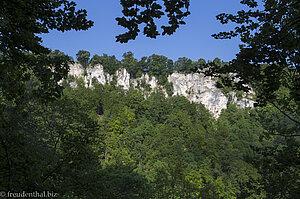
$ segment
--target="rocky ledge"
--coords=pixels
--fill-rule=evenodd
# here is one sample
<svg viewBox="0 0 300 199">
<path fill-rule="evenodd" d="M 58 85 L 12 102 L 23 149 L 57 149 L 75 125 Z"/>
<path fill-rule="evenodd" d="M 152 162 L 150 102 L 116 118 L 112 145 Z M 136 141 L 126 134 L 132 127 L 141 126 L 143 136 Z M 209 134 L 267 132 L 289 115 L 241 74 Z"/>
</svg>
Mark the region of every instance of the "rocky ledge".
<svg viewBox="0 0 300 199">
<path fill-rule="evenodd" d="M 173 85 L 173 95 L 185 96 L 189 101 L 197 103 L 202 103 L 216 118 L 220 115 L 222 110 L 226 108 L 228 103 L 234 103 L 240 108 L 253 107 L 255 102 L 252 100 L 253 92 L 248 93 L 244 93 L 242 97 L 238 98 L 234 92 L 229 93 L 226 97 L 223 93 L 222 90 L 216 87 L 216 81 L 212 77 L 208 77 L 201 73 L 193 73 L 187 74 L 175 72 L 168 76 L 168 81 Z M 110 75 L 104 72 L 102 65 L 97 65 L 93 67 L 87 67 L 85 70 L 80 64 L 76 63 L 70 66 L 69 75 L 78 78 L 83 78 L 86 87 L 93 87 L 92 83 L 96 80 L 99 83 L 103 85 L 108 84 L 112 81 L 114 75 Z M 167 91 L 160 85 L 155 77 L 151 76 L 151 77 L 146 73 L 139 78 L 135 79 L 130 78 L 130 74 L 123 68 L 117 71 L 115 75 L 117 85 L 123 87 L 124 90 L 128 90 L 130 87 L 139 88 L 145 91 L 145 89 L 138 86 L 142 81 L 152 90 L 149 92 L 158 88 L 161 88 L 167 97 Z M 72 82 L 70 86 L 76 87 L 76 83 Z M 231 100 L 229 102 L 228 95 L 230 95 Z"/>
</svg>

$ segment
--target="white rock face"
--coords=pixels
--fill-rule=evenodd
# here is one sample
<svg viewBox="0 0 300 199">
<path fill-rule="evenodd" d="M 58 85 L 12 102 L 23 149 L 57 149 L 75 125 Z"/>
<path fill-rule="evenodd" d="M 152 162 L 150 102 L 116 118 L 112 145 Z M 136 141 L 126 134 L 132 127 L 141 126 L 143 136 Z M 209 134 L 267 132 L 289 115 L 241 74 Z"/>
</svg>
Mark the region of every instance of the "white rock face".
<svg viewBox="0 0 300 199">
<path fill-rule="evenodd" d="M 82 66 L 78 63 L 74 63 L 76 64 L 70 65 L 70 68 L 69 75 L 76 77 L 82 77 L 84 72 L 84 70 Z"/>
<path fill-rule="evenodd" d="M 99 83 L 105 85 L 107 81 L 106 77 L 104 73 L 103 67 L 100 65 L 96 65 L 95 67 L 91 68 L 87 68 L 87 72 L 88 76 L 86 77 L 88 77 L 90 81 L 89 80 L 89 85 L 87 86 L 91 87 L 92 85 L 93 78 L 96 78 Z"/>
<path fill-rule="evenodd" d="M 222 109 L 225 109 L 227 106 L 228 99 L 222 92 L 222 91 L 215 86 L 215 81 L 210 77 L 205 77 L 204 74 L 199 73 L 183 74 L 177 73 L 173 73 L 168 77 L 168 81 L 173 83 L 174 91 L 174 95 L 179 95 L 184 96 L 191 101 L 197 103 L 201 103 L 217 117 L 220 115 Z"/>
<path fill-rule="evenodd" d="M 176 72 L 168 76 L 168 81 L 173 84 L 173 95 L 185 96 L 189 101 L 197 103 L 202 103 L 216 118 L 219 117 L 222 110 L 227 108 L 228 99 L 222 92 L 222 91 L 215 86 L 215 81 L 211 77 L 207 77 L 201 73 L 196 73 L 184 74 Z M 85 72 L 83 68 L 80 64 L 76 63 L 76 64 L 70 66 L 70 70 L 69 75 L 76 77 L 83 77 L 87 87 L 92 87 L 93 80 L 97 79 L 98 82 L 103 85 L 112 82 L 113 77 L 108 74 L 104 73 L 103 66 L 97 65 L 92 68 L 88 67 Z M 154 89 L 160 87 L 156 78 L 147 74 L 143 74 L 141 78 L 135 79 L 130 79 L 130 74 L 125 70 L 127 69 L 122 68 L 116 72 L 117 85 L 123 87 L 124 90 L 128 90 L 132 84 L 135 89 L 141 81 L 144 81 L 145 83 L 150 85 L 151 89 Z M 255 93 L 251 92 L 248 94 L 243 95 L 239 101 L 234 92 L 231 92 L 232 98 L 231 103 L 237 104 L 240 108 L 250 107 L 254 107 L 254 102 L 250 97 Z M 162 89 L 165 93 L 166 97 L 167 95 L 164 89 Z"/>
<path fill-rule="evenodd" d="M 239 100 L 234 92 L 232 92 L 230 93 L 233 99 L 232 99 L 231 103 L 233 103 L 237 105 L 238 107 L 243 108 L 250 107 L 254 107 L 254 105 L 255 101 L 253 100 L 252 99 L 255 94 L 251 89 L 247 94 L 243 94 L 242 98 L 240 99 Z"/>
<path fill-rule="evenodd" d="M 117 80 L 117 85 L 123 87 L 124 90 L 128 90 L 130 87 L 130 75 L 127 71 L 127 70 L 123 68 L 121 69 L 116 72 Z"/>
</svg>

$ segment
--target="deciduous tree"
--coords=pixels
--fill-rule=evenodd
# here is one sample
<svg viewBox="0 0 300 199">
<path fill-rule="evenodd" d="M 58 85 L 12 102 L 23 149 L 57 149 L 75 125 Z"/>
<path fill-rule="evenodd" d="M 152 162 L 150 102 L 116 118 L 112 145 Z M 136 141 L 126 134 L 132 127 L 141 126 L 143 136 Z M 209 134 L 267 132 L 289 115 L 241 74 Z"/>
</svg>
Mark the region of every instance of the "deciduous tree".
<svg viewBox="0 0 300 199">
<path fill-rule="evenodd" d="M 82 9 L 76 11 L 76 2 L 65 0 L 38 0 L 34 1 L 28 0 L 10 0 L 10 1 L 0 1 L 0 53 L 0 87 L 4 97 L 17 99 L 21 100 L 25 89 L 25 83 L 33 74 L 41 83 L 40 87 L 45 98 L 49 98 L 61 95 L 61 87 L 56 83 L 63 78 L 66 78 L 68 70 L 68 59 L 58 59 L 58 57 L 48 57 L 50 50 L 41 44 L 42 40 L 38 34 L 48 33 L 51 30 L 65 31 L 72 30 L 86 30 L 92 26 L 93 22 L 87 19 L 87 11 Z"/>
<path fill-rule="evenodd" d="M 147 1 L 121 0 L 120 1 L 123 8 L 122 12 L 124 16 L 122 17 L 117 17 L 118 25 L 122 26 L 128 30 L 127 32 L 116 36 L 117 42 L 126 43 L 130 40 L 135 39 L 140 31 L 140 25 L 143 24 L 145 25 L 143 29 L 143 34 L 151 38 L 155 38 L 160 34 L 157 28 L 156 24 L 155 19 L 159 19 L 166 14 L 168 21 L 168 25 L 162 25 L 161 27 L 163 30 L 162 35 L 166 34 L 170 35 L 174 33 L 180 25 L 185 24 L 183 19 L 191 13 L 188 10 L 190 2 L 189 0 L 167 0 L 159 1 L 153 0 Z"/>
</svg>

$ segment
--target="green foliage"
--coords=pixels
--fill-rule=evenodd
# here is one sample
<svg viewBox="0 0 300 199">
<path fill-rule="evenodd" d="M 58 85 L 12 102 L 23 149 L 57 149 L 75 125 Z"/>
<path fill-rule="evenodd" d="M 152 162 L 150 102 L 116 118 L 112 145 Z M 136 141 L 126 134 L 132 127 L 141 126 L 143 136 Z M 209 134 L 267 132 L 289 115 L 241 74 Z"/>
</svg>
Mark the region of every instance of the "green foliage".
<svg viewBox="0 0 300 199">
<path fill-rule="evenodd" d="M 33 95 L 46 99 L 52 99 L 61 95 L 62 88 L 56 83 L 67 77 L 69 57 L 55 52 L 48 56 L 51 50 L 41 45 L 41 38 L 39 34 L 47 33 L 51 30 L 66 31 L 74 29 L 77 30 L 86 30 L 92 26 L 93 22 L 86 19 L 86 10 L 76 10 L 76 3 L 68 1 L 47 0 L 43 1 L 39 0 L 34 2 L 27 0 L 19 1 L 13 0 L 11 1 L 1 1 L 0 5 L 2 9 L 0 16 L 2 21 L 0 27 L 1 36 L 0 47 L 0 70 L 1 82 L 0 86 L 5 98 L 17 100 L 21 103 L 25 97 L 24 95 L 26 88 L 26 82 L 35 77 L 40 83 L 38 92 Z M 68 15 L 63 14 L 67 11 Z"/>
<path fill-rule="evenodd" d="M 61 198 L 234 198 L 297 198 L 299 194 L 299 140 L 297 136 L 299 129 L 299 57 L 297 53 L 299 40 L 297 21 L 299 17 L 299 3 L 294 0 L 284 2 L 274 1 L 266 1 L 264 11 L 240 11 L 236 16 L 223 14 L 217 17 L 224 23 L 232 21 L 243 26 L 235 28 L 235 32 L 221 33 L 215 37 L 224 38 L 240 35 L 245 45 L 241 47 L 241 51 L 229 67 L 218 58 L 207 63 L 201 58 L 196 63 L 187 58 L 179 58 L 175 63 L 166 57 L 159 55 L 144 57 L 139 61 L 130 52 L 124 53 L 121 63 L 113 56 L 102 56 L 94 55 L 90 63 L 94 65 L 99 63 L 103 65 L 106 73 L 114 74 L 121 64 L 134 77 L 140 77 L 144 71 L 156 77 L 161 85 L 172 95 L 172 85 L 167 82 L 167 77 L 175 70 L 188 73 L 209 66 L 220 71 L 226 69 L 218 81 L 229 92 L 231 88 L 246 90 L 244 83 L 248 83 L 256 89 L 260 102 L 266 107 L 255 109 L 239 109 L 230 104 L 217 120 L 213 119 L 203 105 L 191 103 L 184 97 L 174 96 L 166 98 L 163 92 L 158 89 L 145 98 L 142 92 L 131 89 L 126 92 L 116 86 L 116 75 L 111 84 L 103 86 L 95 83 L 93 89 L 86 88 L 82 78 L 76 80 L 77 86 L 74 90 L 68 86 L 68 81 L 74 81 L 73 77 L 67 78 L 68 65 L 73 59 L 58 50 L 51 52 L 40 44 L 41 40 L 37 35 L 55 29 L 60 31 L 89 29 L 93 23 L 87 20 L 85 10 L 75 11 L 75 2 L 50 0 L 44 1 L 11 1 L 0 2 L 2 10 L 0 18 L 6 23 L 1 23 L 0 62 L 1 85 L 0 90 L 0 172 L 0 190 L 11 191 L 41 191 L 49 190 L 58 193 Z M 159 3 L 121 1 L 125 17 L 116 20 L 130 31 L 117 37 L 118 41 L 125 42 L 136 37 L 140 24 L 147 23 L 144 34 L 152 38 L 158 34 L 153 18 L 158 18 L 163 14 Z M 181 10 L 189 6 L 189 1 L 163 1 L 171 26 L 161 26 L 164 30 L 163 34 L 171 34 L 183 23 L 182 18 L 190 14 Z M 90 54 L 86 51 L 78 51 L 77 60 L 86 68 L 89 63 Z M 252 8 L 257 6 L 256 1 L 246 0 L 241 2 Z M 232 85 L 230 74 L 243 78 Z M 64 78 L 65 90 L 57 83 Z M 280 134 L 285 137 L 273 137 Z M 139 11 L 137 7 L 145 8 Z M 56 101 L 51 101 L 60 96 Z"/>
<path fill-rule="evenodd" d="M 223 112 L 218 120 L 213 119 L 203 105 L 191 103 L 183 96 L 175 96 L 166 98 L 161 91 L 152 92 L 146 99 L 141 91 L 132 89 L 126 92 L 112 85 L 96 85 L 92 90 L 84 87 L 82 79 L 77 82 L 77 89 L 65 88 L 62 98 L 46 105 L 33 100 L 22 110 L 13 104 L 2 99 L 1 104 L 5 111 L 3 117 L 13 128 L 2 129 L 2 139 L 8 140 L 0 150 L 0 157 L 4 160 L 0 164 L 1 169 L 0 188 L 4 189 L 41 190 L 52 190 L 59 193 L 60 197 L 71 197 L 90 198 L 96 197 L 109 198 L 113 197 L 124 198 L 255 198 L 278 197 L 282 191 L 289 197 L 298 195 L 298 152 L 299 144 L 297 140 L 284 141 L 265 137 L 264 132 L 272 127 L 280 130 L 278 126 L 272 124 L 268 125 L 268 114 L 263 110 L 239 109 L 231 105 Z M 290 160 L 282 159 L 282 154 L 289 154 Z M 273 186 L 280 187 L 273 192 L 269 187 Z M 273 143 L 278 143 L 274 149 Z"/>
<path fill-rule="evenodd" d="M 90 62 L 92 66 L 95 66 L 97 64 L 101 64 L 103 66 L 104 72 L 106 72 L 110 74 L 111 75 L 115 74 L 117 70 L 121 67 L 121 65 L 120 61 L 118 61 L 114 55 L 112 56 L 108 56 L 107 54 L 103 54 L 103 56 L 98 56 L 100 55 L 95 54 L 92 58 Z"/>
<path fill-rule="evenodd" d="M 136 58 L 134 58 L 134 54 L 131 52 L 127 52 L 123 54 L 123 59 L 121 61 L 122 68 L 123 66 L 131 76 L 133 78 L 137 77 L 137 73 L 142 69 L 140 68 L 138 68 L 138 62 Z"/>
<path fill-rule="evenodd" d="M 76 55 L 76 58 L 79 63 L 86 69 L 90 61 L 90 52 L 83 50 L 79 50 Z"/>
<path fill-rule="evenodd" d="M 189 73 L 193 71 L 194 71 L 194 66 L 192 60 L 189 59 L 185 57 L 181 57 L 183 58 L 178 58 L 178 60 L 174 63 L 174 67 L 176 71 L 180 72 L 184 72 Z"/>
<path fill-rule="evenodd" d="M 199 59 L 198 60 L 194 62 L 195 67 L 201 69 L 205 68 L 206 66 L 207 68 L 205 59 L 201 58 Z"/>
<path fill-rule="evenodd" d="M 267 198 L 297 198 L 300 194 L 299 188 L 300 184 L 300 177 L 299 175 L 300 171 L 299 152 L 300 148 L 299 141 L 298 142 L 294 139 L 288 139 L 284 141 L 284 145 L 281 144 L 270 147 L 262 148 L 258 149 L 259 156 L 253 160 L 253 164 L 257 167 L 259 171 L 264 177 L 259 181 L 264 188 L 265 189 Z"/>
<path fill-rule="evenodd" d="M 69 60 L 71 64 L 72 62 L 73 64 L 74 60 L 71 56 L 69 56 L 62 52 L 56 49 L 57 50 L 51 51 L 52 52 L 48 55 L 51 57 L 66 57 L 67 59 L 68 60 Z"/>
<path fill-rule="evenodd" d="M 166 91 L 168 95 L 168 96 L 172 96 L 173 94 L 173 90 L 174 90 L 172 82 L 166 82 L 165 87 Z"/>
<path fill-rule="evenodd" d="M 159 33 L 157 27 L 155 23 L 155 19 L 160 19 L 166 12 L 168 21 L 168 25 L 162 25 L 161 27 L 163 30 L 162 35 L 168 34 L 169 35 L 173 34 L 180 25 L 185 24 L 183 18 L 188 16 L 190 13 L 188 10 L 189 5 L 189 1 L 185 0 L 169 1 L 165 0 L 161 2 L 142 1 L 130 2 L 124 1 L 120 1 L 123 11 L 124 17 L 117 17 L 118 24 L 129 30 L 127 32 L 116 36 L 117 42 L 126 43 L 130 40 L 135 39 L 140 31 L 139 24 L 145 24 L 145 27 L 143 29 L 143 34 L 151 38 L 155 38 Z M 162 10 L 164 6 L 164 13 Z"/>
<path fill-rule="evenodd" d="M 150 56 L 149 56 L 147 60 L 147 62 L 149 67 L 148 71 L 149 70 L 152 75 L 157 76 L 162 75 L 162 74 L 167 72 L 168 66 L 168 58 L 164 56 L 154 54 Z"/>
<path fill-rule="evenodd" d="M 117 198 L 127 199 L 129 198 L 136 199 L 151 198 L 152 190 L 144 176 L 134 171 L 133 167 L 127 166 L 121 166 L 117 167 L 115 166 L 105 168 L 101 173 L 102 178 L 99 182 L 101 183 L 101 194 L 94 197 L 100 197 L 104 199 Z M 98 187 L 100 185 L 95 185 Z"/>
<path fill-rule="evenodd" d="M 235 83 L 237 88 L 241 89 L 248 90 L 246 84 L 254 86 L 257 92 L 258 101 L 260 105 L 265 105 L 269 102 L 276 103 L 277 101 L 275 93 L 284 87 L 289 89 L 291 99 L 298 104 L 300 100 L 299 89 L 300 91 L 299 83 L 300 79 L 299 68 L 299 42 L 300 42 L 298 21 L 299 17 L 299 1 L 294 0 L 280 1 L 263 1 L 263 10 L 255 10 L 258 6 L 257 1 L 250 0 L 246 0 L 241 2 L 250 8 L 247 10 L 238 11 L 236 15 L 223 13 L 217 16 L 221 23 L 225 24 L 232 22 L 237 25 L 234 31 L 226 32 L 222 32 L 213 36 L 218 39 L 229 39 L 233 37 L 240 36 L 241 40 L 244 44 L 240 46 L 240 51 L 237 55 L 237 58 L 232 61 L 230 66 L 216 71 L 223 72 L 232 72 L 235 76 L 240 77 L 242 81 Z"/>
<path fill-rule="evenodd" d="M 143 79 L 141 81 L 141 87 L 145 89 L 145 91 L 150 92 L 151 90 L 151 85 L 146 83 L 146 81 L 147 80 Z"/>
<path fill-rule="evenodd" d="M 197 61 L 193 61 L 187 57 L 179 58 L 174 64 L 173 60 L 169 59 L 162 55 L 158 55 L 154 54 L 148 57 L 143 57 L 139 60 L 135 58 L 133 53 L 129 51 L 123 54 L 123 58 L 121 61 L 117 60 L 115 56 L 108 56 L 106 53 L 101 56 L 96 54 L 91 58 L 90 63 L 92 67 L 99 63 L 103 66 L 104 72 L 108 73 L 111 75 L 115 75 L 117 70 L 124 67 L 129 74 L 131 78 L 138 78 L 142 77 L 143 73 L 148 73 L 150 77 L 149 81 L 151 81 L 152 76 L 156 77 L 159 84 L 166 89 L 168 95 L 172 96 L 173 89 L 171 85 L 168 81 L 168 76 L 172 74 L 175 71 L 186 73 L 190 73 L 197 72 L 198 68 L 203 68 L 209 66 L 204 59 L 200 59 Z M 147 92 L 151 90 L 150 86 L 146 84 L 145 80 L 137 81 L 138 85 L 136 86 L 144 88 Z M 220 62 L 222 66 L 226 63 L 217 58 L 216 57 L 215 62 Z"/>
<path fill-rule="evenodd" d="M 168 75 L 172 73 L 173 69 L 173 61 L 164 56 L 160 55 L 153 54 L 147 58 L 147 68 L 145 68 L 148 73 L 149 71 L 149 74 L 154 76 L 157 77 L 158 83 L 162 85 L 165 85 L 168 81 L 167 79 Z"/>
<path fill-rule="evenodd" d="M 79 151 L 88 154 L 89 150 L 85 144 L 77 145 L 76 144 L 62 147 L 64 138 L 70 135 L 69 126 L 64 124 L 65 121 L 60 118 L 59 112 L 53 111 L 54 107 L 46 106 L 45 102 L 51 104 L 53 100 L 62 95 L 62 86 L 57 83 L 67 76 L 69 67 L 70 57 L 56 50 L 52 52 L 41 45 L 41 38 L 37 35 L 47 33 L 51 30 L 66 31 L 74 29 L 79 30 L 86 30 L 92 26 L 93 22 L 86 19 L 86 10 L 76 10 L 76 2 L 49 0 L 43 1 L 0 1 L 1 11 L 0 15 L 1 21 L 0 30 L 1 34 L 0 49 L 0 74 L 1 78 L 0 91 L 0 140 L 1 144 L 0 155 L 5 161 L 0 163 L 1 173 L 0 186 L 2 191 L 9 191 L 16 190 L 23 191 L 35 190 L 39 191 L 50 190 L 66 194 L 67 190 L 61 190 L 59 176 L 62 171 L 72 159 L 82 161 L 77 164 L 80 168 L 90 168 L 83 162 L 89 162 L 89 155 L 87 159 L 83 157 L 77 159 Z M 72 137 L 71 141 L 84 141 L 80 135 Z M 66 172 L 66 186 L 69 180 Z M 80 173 L 86 173 L 83 169 Z M 80 126 L 84 129 L 84 125 Z"/>
</svg>

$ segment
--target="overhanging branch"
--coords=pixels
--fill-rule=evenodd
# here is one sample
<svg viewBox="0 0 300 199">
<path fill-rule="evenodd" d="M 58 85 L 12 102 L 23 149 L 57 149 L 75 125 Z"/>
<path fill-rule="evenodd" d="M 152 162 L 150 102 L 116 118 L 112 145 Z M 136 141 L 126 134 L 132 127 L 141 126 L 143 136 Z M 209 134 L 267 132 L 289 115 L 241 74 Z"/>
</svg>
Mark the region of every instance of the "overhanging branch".
<svg viewBox="0 0 300 199">
<path fill-rule="evenodd" d="M 282 110 L 274 103 L 270 101 L 269 102 L 277 109 L 284 115 L 289 119 L 297 124 L 297 126 L 300 125 L 300 121 L 297 120 L 293 118 L 286 113 Z"/>
</svg>

